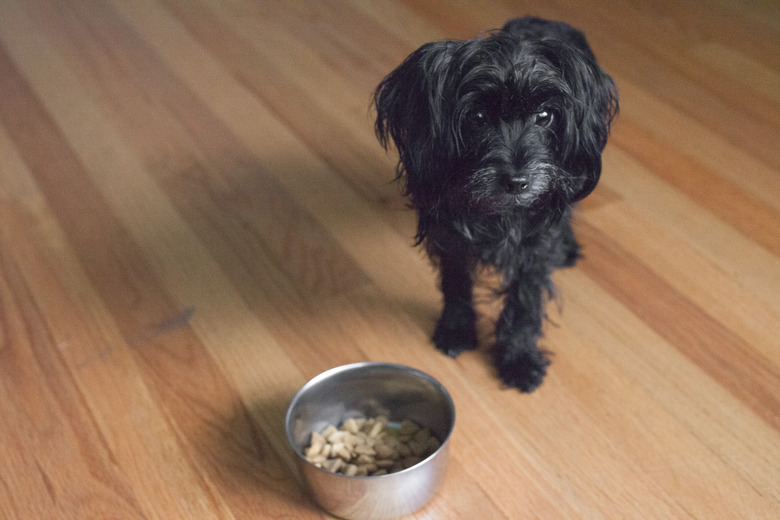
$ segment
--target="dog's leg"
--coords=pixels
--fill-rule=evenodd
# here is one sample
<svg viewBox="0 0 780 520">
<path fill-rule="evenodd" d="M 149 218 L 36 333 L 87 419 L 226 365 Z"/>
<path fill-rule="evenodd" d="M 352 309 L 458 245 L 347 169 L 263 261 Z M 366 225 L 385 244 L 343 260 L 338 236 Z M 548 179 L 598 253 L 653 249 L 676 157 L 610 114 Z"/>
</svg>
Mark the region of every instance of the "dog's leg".
<svg viewBox="0 0 780 520">
<path fill-rule="evenodd" d="M 471 267 L 464 255 L 452 254 L 442 254 L 439 261 L 441 290 L 443 294 L 444 303 L 442 312 L 433 335 L 433 341 L 437 348 L 451 357 L 457 357 L 462 351 L 475 349 L 478 345 L 476 326 L 476 315 L 473 307 L 472 296 L 473 284 Z"/>
<path fill-rule="evenodd" d="M 576 239 L 569 219 L 568 218 L 562 221 L 560 248 L 560 253 L 561 259 L 556 264 L 557 267 L 570 267 L 574 266 L 581 256 L 580 250 L 580 246 Z"/>
<path fill-rule="evenodd" d="M 527 274 L 520 279 L 510 282 L 506 296 L 505 305 L 496 327 L 495 364 L 501 378 L 508 386 L 515 387 L 524 392 L 530 392 L 540 385 L 546 373 L 546 368 L 550 363 L 543 352 L 537 347 L 537 340 L 542 336 L 542 324 L 544 316 L 544 293 L 549 285 L 549 278 L 546 273 L 542 275 Z"/>
</svg>

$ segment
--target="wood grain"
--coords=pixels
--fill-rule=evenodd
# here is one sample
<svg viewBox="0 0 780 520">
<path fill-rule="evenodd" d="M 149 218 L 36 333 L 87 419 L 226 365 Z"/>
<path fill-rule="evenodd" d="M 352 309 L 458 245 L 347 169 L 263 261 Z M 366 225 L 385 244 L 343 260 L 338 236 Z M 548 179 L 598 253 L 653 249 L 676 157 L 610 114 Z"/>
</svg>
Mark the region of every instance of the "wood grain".
<svg viewBox="0 0 780 520">
<path fill-rule="evenodd" d="M 780 517 L 780 127 L 780 10 L 777 3 L 717 0 L 580 2 L 296 1 L 123 0 L 74 2 L 9 0 L 0 3 L 0 458 L 0 519 L 171 519 L 328 518 L 304 492 L 282 427 L 288 401 L 309 378 L 336 365 L 365 360 L 401 362 L 429 372 L 451 390 L 458 414 L 447 479 L 437 498 L 411 518 L 616 518 L 767 519 Z M 546 326 L 544 345 L 555 354 L 549 377 L 531 396 L 502 389 L 489 363 L 490 324 L 499 306 L 487 300 L 482 304 L 484 348 L 451 360 L 428 344 L 439 306 L 435 274 L 413 242 L 415 221 L 393 181 L 395 156 L 382 150 L 374 138 L 370 102 L 373 87 L 417 45 L 440 38 L 469 38 L 526 12 L 567 21 L 585 30 L 597 56 L 621 89 L 621 112 L 605 154 L 602 183 L 581 206 L 575 223 L 586 257 L 576 268 L 555 274 L 559 295 Z"/>
</svg>

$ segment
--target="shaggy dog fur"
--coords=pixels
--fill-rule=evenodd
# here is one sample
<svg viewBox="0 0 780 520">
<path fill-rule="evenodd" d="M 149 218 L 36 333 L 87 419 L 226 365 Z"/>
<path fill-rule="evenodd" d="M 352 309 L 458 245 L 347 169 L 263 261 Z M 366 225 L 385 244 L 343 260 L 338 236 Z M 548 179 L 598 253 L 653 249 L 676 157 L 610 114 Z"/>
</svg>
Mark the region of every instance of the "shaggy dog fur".
<svg viewBox="0 0 780 520">
<path fill-rule="evenodd" d="M 374 95 L 377 137 L 386 149 L 392 139 L 399 154 L 397 173 L 418 216 L 417 244 L 422 244 L 439 271 L 444 305 L 432 339 L 438 349 L 453 357 L 478 345 L 472 291 L 480 266 L 491 266 L 503 275 L 504 306 L 496 325 L 494 359 L 499 375 L 505 384 L 530 393 L 541 383 L 550 360 L 536 344 L 542 334 L 544 307 L 552 289 L 550 275 L 557 268 L 573 266 L 580 255 L 570 222 L 573 204 L 593 191 L 601 173 L 601 154 L 619 105 L 614 81 L 599 67 L 583 33 L 563 23 L 527 17 L 509 21 L 502 29 L 469 41 L 439 41 L 422 45 L 380 83 Z"/>
</svg>

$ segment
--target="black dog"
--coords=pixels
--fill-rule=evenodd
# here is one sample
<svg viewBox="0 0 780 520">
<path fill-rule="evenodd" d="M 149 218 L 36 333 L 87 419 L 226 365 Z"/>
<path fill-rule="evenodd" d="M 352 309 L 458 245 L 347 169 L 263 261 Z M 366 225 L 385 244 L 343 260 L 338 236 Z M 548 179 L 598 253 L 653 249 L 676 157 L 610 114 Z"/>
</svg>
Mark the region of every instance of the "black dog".
<svg viewBox="0 0 780 520">
<path fill-rule="evenodd" d="M 438 348 L 453 357 L 478 345 L 472 297 L 474 279 L 480 266 L 491 266 L 503 274 L 504 307 L 496 325 L 495 364 L 504 383 L 530 393 L 541 383 L 550 362 L 536 344 L 542 333 L 545 303 L 552 291 L 550 276 L 554 269 L 574 265 L 580 253 L 570 223 L 573 204 L 594 190 L 601 172 L 601 157 L 618 104 L 616 88 L 611 78 L 598 65 L 582 33 L 566 24 L 528 17 L 509 21 L 503 29 L 470 41 L 443 41 L 424 44 L 381 82 L 373 96 L 377 111 L 376 132 L 385 149 L 391 137 L 399 153 L 397 172 L 418 215 L 417 239 L 439 269 L 444 306 L 432 339 Z"/>
</svg>

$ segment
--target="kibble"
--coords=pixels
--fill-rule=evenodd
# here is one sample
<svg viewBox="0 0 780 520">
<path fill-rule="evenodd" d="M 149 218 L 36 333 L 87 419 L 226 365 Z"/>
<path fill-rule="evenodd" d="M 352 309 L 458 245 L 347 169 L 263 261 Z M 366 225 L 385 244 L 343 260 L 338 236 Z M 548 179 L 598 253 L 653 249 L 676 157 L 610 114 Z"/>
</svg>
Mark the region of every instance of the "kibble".
<svg viewBox="0 0 780 520">
<path fill-rule="evenodd" d="M 390 422 L 387 417 L 382 416 L 374 418 L 350 418 L 344 421 L 338 429 L 335 425 L 328 425 L 321 433 L 313 432 L 309 444 L 304 450 L 305 457 L 315 465 L 333 473 L 340 473 L 350 476 L 378 476 L 406 469 L 420 462 L 440 448 L 440 441 L 426 428 L 409 419 L 405 419 L 400 422 Z"/>
</svg>

